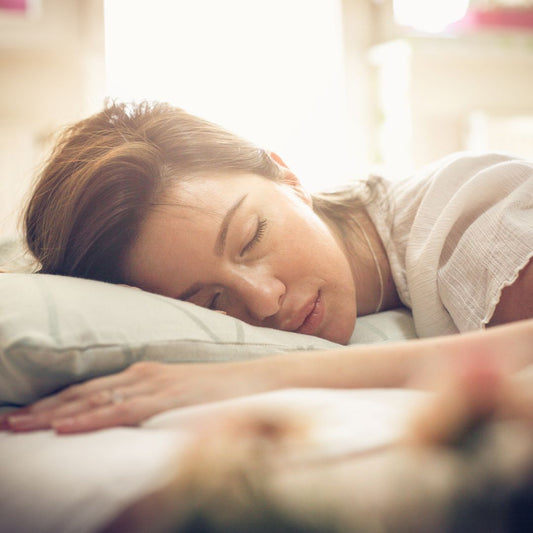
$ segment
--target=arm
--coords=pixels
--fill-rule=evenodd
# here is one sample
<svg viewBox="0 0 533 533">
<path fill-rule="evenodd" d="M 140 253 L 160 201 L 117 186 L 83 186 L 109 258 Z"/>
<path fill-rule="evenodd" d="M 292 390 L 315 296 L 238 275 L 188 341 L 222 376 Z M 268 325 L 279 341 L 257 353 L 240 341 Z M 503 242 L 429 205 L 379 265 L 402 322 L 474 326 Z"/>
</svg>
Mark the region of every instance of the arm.
<svg viewBox="0 0 533 533">
<path fill-rule="evenodd" d="M 509 524 L 531 515 L 531 485 L 533 450 L 533 397 L 528 393 L 527 382 L 507 378 L 493 359 L 482 354 L 463 357 L 440 381 L 440 391 L 429 399 L 411 420 L 403 436 L 383 445 L 329 455 L 327 446 L 320 450 L 302 427 L 300 417 L 281 408 L 266 413 L 260 409 L 235 409 L 199 427 L 187 449 L 167 465 L 172 479 L 129 507 L 105 529 L 105 533 L 180 530 L 187 528 L 186 524 L 208 522 L 218 531 L 267 529 L 329 531 L 368 528 L 357 517 L 370 516 L 370 522 L 392 523 L 400 531 L 455 531 L 454 524 L 465 524 L 470 533 L 487 531 L 487 521 Z"/>
<path fill-rule="evenodd" d="M 487 353 L 510 364 L 512 369 L 518 369 L 533 361 L 533 320 L 527 320 L 479 332 L 372 346 L 359 345 L 331 351 L 304 352 L 276 355 L 254 361 L 176 365 L 167 365 L 159 363 L 138 363 L 117 374 L 70 387 L 55 395 L 19 411 L 16 416 L 0 418 L 0 427 L 17 431 L 25 431 L 52 427 L 60 433 L 74 433 L 121 425 L 135 425 L 158 413 L 174 408 L 285 388 L 304 387 L 345 388 L 370 387 L 401 387 L 410 385 L 413 378 L 429 368 L 436 376 L 456 357 L 469 352 Z"/>
</svg>

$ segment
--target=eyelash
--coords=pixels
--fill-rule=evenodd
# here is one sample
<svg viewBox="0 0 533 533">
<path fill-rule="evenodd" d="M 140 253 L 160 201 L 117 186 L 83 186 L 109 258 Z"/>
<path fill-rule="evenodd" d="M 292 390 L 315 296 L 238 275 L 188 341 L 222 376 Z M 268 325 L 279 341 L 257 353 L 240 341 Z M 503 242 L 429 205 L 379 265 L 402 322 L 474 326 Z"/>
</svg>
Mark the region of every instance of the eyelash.
<svg viewBox="0 0 533 533">
<path fill-rule="evenodd" d="M 253 237 L 246 245 L 243 249 L 240 254 L 242 256 L 247 252 L 251 250 L 254 246 L 260 242 L 266 230 L 267 224 L 267 219 L 259 219 L 257 226 L 256 231 Z"/>
<path fill-rule="evenodd" d="M 212 310 L 216 310 L 216 303 L 220 294 L 218 291 L 213 297 L 207 307 Z"/>
<path fill-rule="evenodd" d="M 252 249 L 255 245 L 259 243 L 264 235 L 267 225 L 267 219 L 259 219 L 255 233 L 251 240 L 247 243 L 241 252 L 241 256 Z M 216 306 L 218 298 L 221 293 L 217 292 L 210 301 L 206 308 L 213 310 L 217 310 Z"/>
</svg>

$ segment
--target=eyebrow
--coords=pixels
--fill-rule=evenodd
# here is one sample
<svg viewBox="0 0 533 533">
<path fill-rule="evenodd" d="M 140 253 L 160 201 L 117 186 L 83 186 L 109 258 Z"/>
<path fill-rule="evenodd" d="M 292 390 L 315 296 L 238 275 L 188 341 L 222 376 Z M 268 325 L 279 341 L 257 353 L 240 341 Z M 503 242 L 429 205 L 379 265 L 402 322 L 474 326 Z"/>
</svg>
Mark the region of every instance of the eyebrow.
<svg viewBox="0 0 533 533">
<path fill-rule="evenodd" d="M 226 243 L 229 226 L 236 212 L 247 196 L 247 194 L 245 194 L 235 202 L 228 210 L 223 219 L 215 242 L 214 253 L 218 256 L 223 255 Z M 182 300 L 187 300 L 202 289 L 202 283 L 195 283 L 177 296 L 177 299 Z"/>
</svg>

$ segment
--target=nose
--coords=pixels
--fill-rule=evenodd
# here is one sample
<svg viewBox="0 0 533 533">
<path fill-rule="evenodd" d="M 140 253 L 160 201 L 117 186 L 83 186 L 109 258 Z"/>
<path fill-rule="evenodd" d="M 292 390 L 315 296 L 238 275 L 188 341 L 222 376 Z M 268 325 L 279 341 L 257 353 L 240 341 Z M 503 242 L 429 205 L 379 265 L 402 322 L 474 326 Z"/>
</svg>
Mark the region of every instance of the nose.
<svg viewBox="0 0 533 533">
<path fill-rule="evenodd" d="M 283 300 L 286 290 L 285 284 L 272 274 L 256 269 L 248 269 L 246 268 L 236 274 L 232 283 L 232 289 L 237 299 L 243 306 L 247 314 L 255 321 L 262 322 L 268 318 L 275 315 L 279 310 Z"/>
</svg>

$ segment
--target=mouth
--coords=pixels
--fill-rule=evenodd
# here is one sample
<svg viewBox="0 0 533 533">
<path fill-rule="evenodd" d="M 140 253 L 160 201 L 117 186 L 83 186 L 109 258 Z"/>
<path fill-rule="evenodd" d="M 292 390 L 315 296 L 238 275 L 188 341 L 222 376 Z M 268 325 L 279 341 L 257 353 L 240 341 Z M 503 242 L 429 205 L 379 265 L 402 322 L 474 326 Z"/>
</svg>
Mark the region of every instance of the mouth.
<svg viewBox="0 0 533 533">
<path fill-rule="evenodd" d="M 319 291 L 314 301 L 310 303 L 309 310 L 300 326 L 295 330 L 295 332 L 309 335 L 313 335 L 318 329 L 322 321 L 324 313 L 324 305 L 321 296 L 321 292 Z"/>
</svg>

